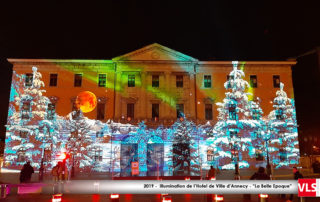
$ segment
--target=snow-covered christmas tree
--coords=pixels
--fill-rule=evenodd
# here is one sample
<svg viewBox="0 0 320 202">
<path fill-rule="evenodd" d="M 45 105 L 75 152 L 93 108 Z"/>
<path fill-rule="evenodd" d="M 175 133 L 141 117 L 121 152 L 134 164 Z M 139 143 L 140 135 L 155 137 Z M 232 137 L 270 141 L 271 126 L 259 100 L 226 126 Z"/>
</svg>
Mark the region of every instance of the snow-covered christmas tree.
<svg viewBox="0 0 320 202">
<path fill-rule="evenodd" d="M 241 159 L 245 152 L 248 157 L 251 148 L 252 148 L 250 135 L 249 131 L 255 126 L 250 115 L 250 106 L 248 98 L 248 94 L 246 91 L 249 86 L 248 82 L 242 79 L 244 76 L 244 71 L 236 69 L 238 62 L 233 62 L 233 70 L 230 72 L 228 81 L 224 85 L 229 92 L 224 93 L 226 96 L 222 103 L 217 103 L 219 113 L 218 117 L 218 121 L 213 130 L 217 133 L 211 141 L 215 147 L 216 159 L 219 163 L 219 167 L 226 169 L 235 169 L 249 166 L 248 162 Z"/>
<path fill-rule="evenodd" d="M 83 116 L 81 109 L 77 109 L 77 110 L 70 113 L 67 117 L 66 126 L 70 133 L 68 140 L 66 144 L 66 149 L 70 156 L 70 164 L 74 166 L 74 168 L 82 170 L 91 171 L 94 162 L 93 159 L 94 154 L 93 147 L 93 140 L 90 135 L 90 129 L 91 127 L 89 123 L 89 119 Z"/>
<path fill-rule="evenodd" d="M 27 161 L 31 161 L 32 165 L 36 167 L 40 167 L 40 162 L 44 154 L 39 147 L 43 140 L 39 134 L 43 132 L 41 126 L 43 121 L 47 119 L 47 107 L 50 102 L 48 98 L 43 95 L 46 91 L 42 89 L 45 83 L 41 80 L 42 76 L 37 70 L 37 67 L 32 67 L 33 74 L 30 74 L 21 76 L 13 74 L 13 87 L 14 89 L 12 93 L 14 97 L 16 108 L 12 109 L 12 114 L 8 118 L 6 142 L 6 165 L 11 166 L 17 165 L 18 166 L 23 164 Z"/>
<path fill-rule="evenodd" d="M 185 117 L 181 117 L 179 120 L 172 125 L 173 132 L 172 153 L 172 159 L 173 175 L 187 176 L 192 175 L 200 175 L 200 161 L 199 163 L 200 157 L 199 150 L 197 141 L 195 139 L 196 126 L 192 121 L 188 121 Z"/>
<path fill-rule="evenodd" d="M 273 101 L 273 106 L 274 110 L 270 112 L 269 117 L 268 115 L 269 120 L 268 127 L 271 134 L 270 147 L 271 159 L 273 164 L 277 165 L 276 168 L 291 166 L 297 164 L 298 164 L 299 158 L 298 138 L 295 111 L 293 99 L 289 99 L 284 89 L 284 84 L 280 82 L 280 90 L 276 91 L 276 96 Z"/>
<path fill-rule="evenodd" d="M 250 102 L 250 114 L 252 119 L 251 122 L 255 125 L 253 126 L 252 127 L 251 134 L 251 138 L 252 148 L 250 148 L 249 154 L 251 158 L 255 157 L 255 159 L 259 165 L 265 167 L 265 157 L 266 159 L 266 156 L 268 161 L 267 152 L 268 146 L 269 145 L 265 144 L 268 139 L 268 135 L 266 132 L 266 126 L 267 128 L 265 121 L 262 116 L 263 116 L 263 111 L 260 106 L 261 99 L 258 96 L 255 100 L 251 101 Z"/>
</svg>

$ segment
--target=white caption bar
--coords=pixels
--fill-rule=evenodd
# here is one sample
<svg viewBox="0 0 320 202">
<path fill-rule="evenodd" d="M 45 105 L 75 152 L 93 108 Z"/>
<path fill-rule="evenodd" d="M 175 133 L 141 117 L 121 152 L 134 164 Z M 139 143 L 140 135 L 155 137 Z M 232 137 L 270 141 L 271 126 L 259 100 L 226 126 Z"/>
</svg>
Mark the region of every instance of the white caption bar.
<svg viewBox="0 0 320 202">
<path fill-rule="evenodd" d="M 273 181 L 269 180 L 242 180 L 238 181 L 234 180 L 223 180 L 219 181 L 201 180 L 184 181 L 178 180 L 168 180 L 164 181 L 148 180 L 142 181 L 144 180 L 113 180 L 115 181 L 107 180 L 103 180 L 99 181 L 71 181 L 59 184 L 55 186 L 65 193 L 76 194 L 107 194 L 111 193 L 126 194 L 159 194 L 163 193 L 174 194 L 258 194 L 262 193 L 267 194 L 294 194 L 298 193 L 297 181 L 293 180 L 277 180 Z"/>
</svg>

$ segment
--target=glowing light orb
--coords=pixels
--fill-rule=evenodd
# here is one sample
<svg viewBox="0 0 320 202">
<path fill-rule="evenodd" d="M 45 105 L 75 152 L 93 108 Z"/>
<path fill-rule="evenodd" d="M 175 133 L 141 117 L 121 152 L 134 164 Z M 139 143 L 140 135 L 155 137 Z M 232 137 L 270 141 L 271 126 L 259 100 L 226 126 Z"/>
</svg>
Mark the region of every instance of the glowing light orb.
<svg viewBox="0 0 320 202">
<path fill-rule="evenodd" d="M 93 111 L 97 104 L 97 100 L 95 94 L 89 91 L 84 91 L 80 93 L 79 93 L 76 99 L 76 103 L 83 113 L 87 113 Z"/>
</svg>

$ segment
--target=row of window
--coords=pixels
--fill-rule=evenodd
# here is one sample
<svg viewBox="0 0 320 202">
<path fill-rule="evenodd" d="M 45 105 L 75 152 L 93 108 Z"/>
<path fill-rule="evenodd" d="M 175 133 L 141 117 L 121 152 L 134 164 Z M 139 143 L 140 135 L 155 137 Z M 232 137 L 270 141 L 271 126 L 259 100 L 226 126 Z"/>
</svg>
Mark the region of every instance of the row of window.
<svg viewBox="0 0 320 202">
<path fill-rule="evenodd" d="M 212 104 L 205 104 L 205 119 L 208 120 L 212 120 L 213 118 Z M 176 104 L 176 117 L 179 118 L 184 117 L 184 104 Z M 152 104 L 152 119 L 157 120 L 155 119 L 159 119 L 159 104 Z M 127 106 L 127 117 L 131 117 L 129 118 L 132 119 L 134 118 L 134 104 L 132 103 L 128 103 Z"/>
<path fill-rule="evenodd" d="M 204 75 L 203 86 L 206 88 L 211 88 L 212 86 L 212 80 L 211 75 Z M 98 87 L 106 87 L 106 74 L 99 74 L 98 77 Z M 74 87 L 81 87 L 82 85 L 82 74 L 75 74 L 74 77 Z M 50 79 L 49 86 L 53 87 L 57 86 L 58 74 L 50 74 Z M 250 86 L 253 88 L 257 88 L 258 84 L 257 75 L 250 75 Z M 33 74 L 27 73 L 25 79 L 25 86 L 29 87 L 32 86 Z M 159 75 L 152 75 L 152 87 L 156 87 L 155 88 L 159 87 L 160 82 L 159 79 Z M 176 87 L 179 88 L 183 88 L 183 75 L 176 75 Z M 135 83 L 136 77 L 135 75 L 128 75 L 128 87 L 135 87 Z M 276 89 L 280 87 L 280 76 L 278 75 L 273 75 L 273 85 Z M 227 80 L 233 79 L 233 76 L 232 76 L 227 75 Z"/>
<path fill-rule="evenodd" d="M 24 102 L 22 106 L 21 113 L 21 118 L 24 119 L 29 119 L 30 117 L 30 110 L 31 112 L 30 106 L 30 102 Z M 105 103 L 98 103 L 97 106 L 97 120 L 104 120 L 105 118 Z M 55 104 L 49 103 L 47 109 L 47 119 L 49 120 L 53 120 L 54 118 L 55 112 L 55 108 L 56 108 Z M 206 120 L 212 120 L 213 115 L 212 114 L 212 104 L 205 104 L 205 116 Z M 159 119 L 159 104 L 152 104 L 152 119 Z M 130 117 L 130 119 L 134 119 L 134 103 L 128 103 L 127 106 L 127 117 Z M 183 117 L 184 115 L 184 104 L 177 104 L 176 107 L 177 118 Z M 73 104 L 72 109 L 72 111 L 76 111 L 75 104 Z"/>
<path fill-rule="evenodd" d="M 30 106 L 30 102 L 24 102 L 21 109 L 21 118 L 24 119 L 29 119 L 30 117 L 30 113 L 31 109 Z M 97 106 L 97 120 L 104 120 L 105 118 L 105 103 L 98 103 Z M 238 118 L 236 108 L 236 104 L 232 103 L 230 103 L 228 107 L 229 117 L 230 120 L 237 120 Z M 55 110 L 56 107 L 54 103 L 49 103 L 47 109 L 47 119 L 50 120 L 54 120 Z M 213 117 L 212 112 L 212 104 L 205 104 L 205 119 L 208 120 L 212 120 Z M 176 114 L 177 118 L 184 117 L 184 104 L 177 104 L 176 107 Z M 159 117 L 159 104 L 152 104 L 152 119 L 158 119 Z M 134 118 L 134 103 L 128 103 L 127 106 L 127 117 Z M 257 110 L 252 110 L 252 119 L 257 120 L 259 120 L 261 116 L 259 111 Z M 278 109 L 277 111 L 276 109 L 276 119 L 279 120 L 283 120 L 284 118 L 282 109 Z M 75 104 L 73 104 L 72 108 L 72 112 L 76 110 Z"/>
<path fill-rule="evenodd" d="M 255 155 L 256 161 L 263 161 L 264 159 L 264 154 L 262 149 L 264 148 L 259 147 L 255 149 Z M 280 162 L 286 161 L 288 159 L 286 150 L 282 149 L 280 149 L 279 152 L 279 156 Z M 208 149 L 207 152 L 207 161 L 214 161 L 214 151 L 212 149 Z M 238 152 L 231 152 L 235 155 L 238 155 Z"/>
<path fill-rule="evenodd" d="M 93 158 L 94 156 L 94 161 L 98 162 L 99 161 L 101 162 L 103 159 L 103 151 L 101 147 L 97 147 L 96 149 L 95 147 Z M 22 148 L 18 150 L 17 154 L 18 158 L 17 157 L 17 162 L 22 162 L 26 161 L 26 149 Z M 263 161 L 264 159 L 264 155 L 261 147 L 258 147 L 255 152 L 255 157 L 257 161 Z M 51 150 L 49 149 L 45 149 L 44 152 L 44 162 L 50 162 L 51 160 Z M 287 154 L 286 150 L 282 149 L 280 149 L 279 152 L 280 161 L 282 162 L 287 160 Z M 207 152 L 207 161 L 214 161 L 214 152 L 212 149 L 208 149 Z M 238 152 L 234 152 L 235 155 L 238 155 Z"/>
<path fill-rule="evenodd" d="M 103 159 L 102 157 L 103 151 L 101 147 L 98 147 L 94 149 L 93 154 L 93 158 L 96 162 L 99 161 L 101 162 Z M 25 162 L 27 159 L 26 153 L 26 149 L 24 148 L 20 148 L 17 153 L 17 162 Z M 51 149 L 45 148 L 44 150 L 43 157 L 43 161 L 44 163 L 49 162 L 51 162 L 52 158 L 52 153 Z"/>
<path fill-rule="evenodd" d="M 30 115 L 31 110 L 31 106 L 30 102 L 23 102 L 21 110 L 21 119 L 27 119 L 31 118 L 31 113 Z M 53 120 L 55 115 L 55 104 L 51 103 L 49 105 L 48 103 L 47 110 L 47 117 L 45 117 L 49 120 Z"/>
</svg>

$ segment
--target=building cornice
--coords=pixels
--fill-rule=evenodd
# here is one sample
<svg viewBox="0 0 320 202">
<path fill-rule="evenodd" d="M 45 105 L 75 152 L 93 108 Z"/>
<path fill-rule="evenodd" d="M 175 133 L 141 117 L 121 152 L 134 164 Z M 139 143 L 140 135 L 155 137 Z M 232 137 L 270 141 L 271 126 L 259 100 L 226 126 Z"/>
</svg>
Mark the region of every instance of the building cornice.
<svg viewBox="0 0 320 202">
<path fill-rule="evenodd" d="M 35 63 L 78 63 L 95 64 L 111 64 L 114 62 L 111 60 L 101 60 L 83 59 L 24 59 L 8 58 L 7 60 L 11 63 L 13 64 L 18 63 L 32 64 Z"/>
<path fill-rule="evenodd" d="M 292 61 L 240 61 L 239 60 L 238 65 L 294 65 L 298 62 L 294 60 Z M 234 61 L 199 61 L 198 64 L 201 65 L 216 65 L 214 64 L 221 65 L 232 65 L 232 62 Z"/>
<path fill-rule="evenodd" d="M 12 64 L 18 64 L 16 63 L 25 64 L 31 64 L 52 63 L 68 63 L 89 64 L 102 64 L 123 63 L 155 63 L 153 64 L 162 63 L 182 63 L 187 64 L 208 65 L 232 65 L 232 61 L 187 61 L 165 60 L 129 60 L 117 61 L 107 60 L 75 59 L 24 59 L 8 58 L 7 60 Z M 240 61 L 239 60 L 238 65 L 294 65 L 298 62 L 294 60 L 290 61 Z"/>
</svg>

